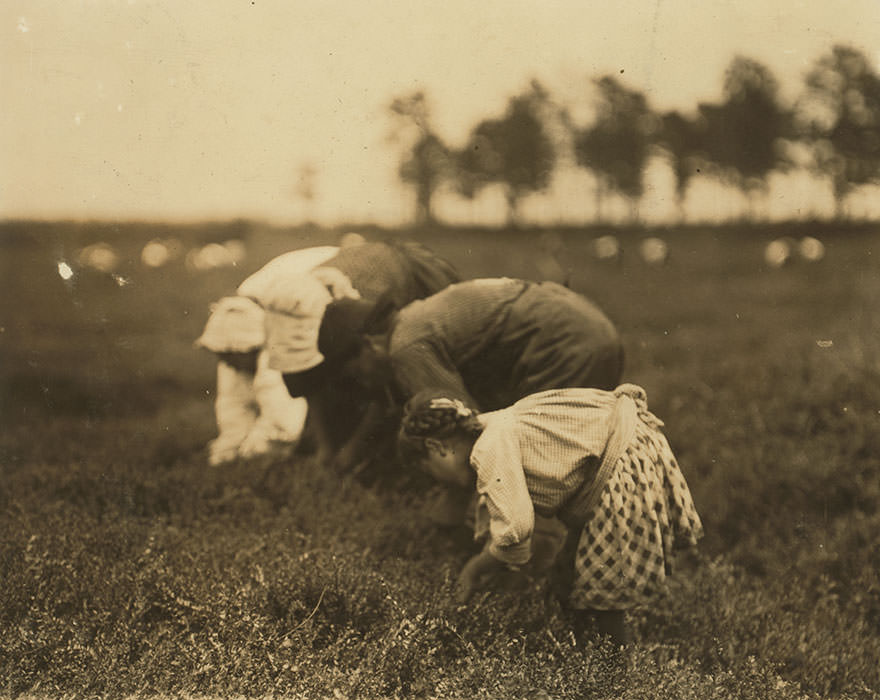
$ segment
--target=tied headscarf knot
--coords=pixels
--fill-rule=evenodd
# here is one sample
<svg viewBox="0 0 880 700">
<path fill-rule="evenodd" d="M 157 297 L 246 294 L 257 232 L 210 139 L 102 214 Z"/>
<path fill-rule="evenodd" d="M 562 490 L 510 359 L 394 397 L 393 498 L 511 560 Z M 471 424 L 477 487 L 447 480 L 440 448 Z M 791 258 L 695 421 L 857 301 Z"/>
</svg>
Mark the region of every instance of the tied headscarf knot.
<svg viewBox="0 0 880 700">
<path fill-rule="evenodd" d="M 465 406 L 465 405 L 460 399 L 451 399 L 443 397 L 431 399 L 428 408 L 431 409 L 454 409 L 457 417 L 464 418 L 471 417 L 473 414 L 473 410 Z"/>
<path fill-rule="evenodd" d="M 599 502 L 602 491 L 616 468 L 617 463 L 635 438 L 639 421 L 652 428 L 658 428 L 664 424 L 647 409 L 647 394 L 643 388 L 633 384 L 624 384 L 617 387 L 613 392 L 615 399 L 610 405 L 609 426 L 609 434 L 596 476 L 568 501 L 560 512 L 563 521 L 580 522 L 589 517 Z"/>
<path fill-rule="evenodd" d="M 416 407 L 409 406 L 405 407 L 405 414 L 402 420 L 403 433 L 418 438 L 431 437 L 441 438 L 448 437 L 462 421 L 466 421 L 475 417 L 475 412 L 458 399 L 452 399 L 445 397 L 435 397 Z"/>
<path fill-rule="evenodd" d="M 636 384 L 626 383 L 617 387 L 613 393 L 618 400 L 623 397 L 630 398 L 635 405 L 636 412 L 639 418 L 647 425 L 653 429 L 658 429 L 664 425 L 663 421 L 658 418 L 648 409 L 647 400 L 647 395 L 644 389 Z"/>
</svg>

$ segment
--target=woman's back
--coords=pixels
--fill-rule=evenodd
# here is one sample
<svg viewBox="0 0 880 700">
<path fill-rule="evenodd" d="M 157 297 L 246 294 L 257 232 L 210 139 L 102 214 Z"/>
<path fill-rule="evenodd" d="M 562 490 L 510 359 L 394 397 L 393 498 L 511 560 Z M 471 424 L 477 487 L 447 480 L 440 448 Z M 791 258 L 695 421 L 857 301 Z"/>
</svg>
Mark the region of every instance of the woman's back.
<svg viewBox="0 0 880 700">
<path fill-rule="evenodd" d="M 346 275 L 363 299 L 375 300 L 382 296 L 388 297 L 399 309 L 412 301 L 433 294 L 458 280 L 458 275 L 452 265 L 423 246 L 413 242 L 369 242 L 340 248 L 336 255 L 323 263 L 322 267 L 336 268 Z"/>
<path fill-rule="evenodd" d="M 400 313 L 391 334 L 389 348 L 399 390 L 404 400 L 427 387 L 443 387 L 468 396 L 473 404 L 483 410 L 494 410 L 511 404 L 527 395 L 545 390 L 572 386 L 612 389 L 621 381 L 623 366 L 623 347 L 614 325 L 598 307 L 581 295 L 554 283 L 537 283 L 505 278 L 467 281 L 454 285 L 422 301 L 412 303 Z"/>
</svg>

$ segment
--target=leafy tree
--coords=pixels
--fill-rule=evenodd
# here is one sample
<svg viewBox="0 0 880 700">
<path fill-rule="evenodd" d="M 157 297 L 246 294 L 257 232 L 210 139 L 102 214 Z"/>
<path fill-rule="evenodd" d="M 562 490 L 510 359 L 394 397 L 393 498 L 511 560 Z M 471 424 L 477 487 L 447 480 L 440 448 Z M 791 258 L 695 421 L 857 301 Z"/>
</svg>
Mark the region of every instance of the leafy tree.
<svg viewBox="0 0 880 700">
<path fill-rule="evenodd" d="M 701 134 L 698 138 L 707 158 L 718 170 L 722 178 L 740 188 L 748 196 L 752 211 L 756 196 L 767 192 L 767 177 L 772 170 L 790 165 L 782 147 L 782 139 L 791 135 L 791 115 L 780 103 L 778 95 L 778 83 L 770 71 L 759 62 L 737 55 L 727 69 L 724 82 L 724 100 L 720 105 L 699 104 Z"/>
<path fill-rule="evenodd" d="M 494 184 L 503 186 L 507 203 L 509 224 L 516 225 L 519 218 L 518 206 L 521 198 L 527 194 L 548 188 L 556 161 L 556 150 L 544 119 L 550 103 L 548 94 L 539 83 L 533 82 L 527 91 L 510 99 L 504 117 L 481 121 L 473 130 L 465 147 L 458 155 L 458 188 L 463 195 L 472 198 L 485 187 Z"/>
<path fill-rule="evenodd" d="M 806 78 L 807 91 L 801 102 L 801 133 L 812 142 L 814 155 L 814 168 L 818 173 L 830 175 L 835 199 L 837 218 L 846 216 L 846 197 L 858 185 L 880 182 L 880 78 L 864 54 L 854 48 L 838 45 L 828 54 L 819 59 Z"/>
<path fill-rule="evenodd" d="M 643 192 L 642 174 L 649 154 L 656 122 L 643 94 L 625 87 L 612 76 L 605 76 L 596 81 L 599 93 L 597 118 L 592 126 L 583 130 L 576 130 L 573 136 L 575 159 L 579 165 L 593 171 L 597 178 L 596 198 L 597 218 L 601 219 L 602 201 L 609 192 L 615 192 L 625 197 L 630 203 L 632 219 L 637 218 L 637 206 Z"/>
<path fill-rule="evenodd" d="M 676 111 L 664 113 L 660 120 L 660 129 L 657 139 L 657 145 L 666 152 L 676 179 L 676 202 L 680 220 L 684 221 L 686 217 L 684 206 L 687 189 L 691 179 L 700 171 L 700 164 L 703 159 L 702 133 L 696 120 L 690 119 Z"/>
<path fill-rule="evenodd" d="M 313 163 L 307 162 L 298 167 L 296 178 L 297 181 L 294 190 L 295 197 L 302 200 L 304 204 L 305 220 L 311 222 L 312 216 L 313 206 L 317 196 L 317 188 L 316 183 L 318 171 Z"/>
<path fill-rule="evenodd" d="M 414 187 L 416 202 L 416 220 L 418 224 L 428 224 L 434 222 L 432 207 L 432 199 L 441 182 L 450 176 L 453 170 L 451 151 L 434 131 L 431 124 L 429 107 L 424 92 L 418 91 L 407 96 L 394 99 L 389 108 L 398 121 L 392 139 L 403 139 L 406 130 L 415 130 L 415 135 L 408 138 L 412 143 L 399 166 L 398 172 L 402 181 Z"/>
</svg>

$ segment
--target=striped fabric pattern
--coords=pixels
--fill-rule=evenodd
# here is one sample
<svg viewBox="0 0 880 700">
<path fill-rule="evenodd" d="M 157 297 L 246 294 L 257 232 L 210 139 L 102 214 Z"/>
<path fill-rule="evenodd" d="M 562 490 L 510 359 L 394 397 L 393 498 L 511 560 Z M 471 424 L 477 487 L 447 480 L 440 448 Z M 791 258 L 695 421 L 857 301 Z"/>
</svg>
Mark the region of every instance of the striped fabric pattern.
<svg viewBox="0 0 880 700">
<path fill-rule="evenodd" d="M 480 416 L 486 427 L 471 452 L 471 463 L 477 473 L 478 506 L 475 527 L 476 538 L 488 536 L 490 553 L 510 565 L 522 565 L 530 559 L 536 512 L 542 516 L 562 515 L 569 501 L 592 483 L 612 433 L 622 427 L 614 422 L 629 413 L 616 410 L 620 401 L 637 410 L 629 412 L 636 417 L 634 429 L 622 431 L 629 436 L 592 510 L 578 515 L 578 522 L 566 518 L 577 546 L 566 561 L 574 582 L 569 593 L 571 607 L 615 611 L 648 601 L 660 592 L 671 569 L 673 551 L 695 545 L 704 532 L 684 477 L 661 429 L 662 423 L 648 411 L 643 389 L 628 383 L 611 392 L 589 389 L 565 389 L 542 392 L 525 398 L 509 408 Z"/>
<path fill-rule="evenodd" d="M 609 418 L 618 399 L 613 393 L 594 389 L 571 388 L 541 392 L 522 399 L 509 408 L 481 415 L 486 427 L 471 452 L 471 464 L 476 469 L 479 504 L 475 529 L 477 538 L 489 533 L 493 555 L 510 564 L 520 565 L 529 560 L 535 510 L 542 515 L 553 515 L 593 476 L 609 436 Z"/>
</svg>

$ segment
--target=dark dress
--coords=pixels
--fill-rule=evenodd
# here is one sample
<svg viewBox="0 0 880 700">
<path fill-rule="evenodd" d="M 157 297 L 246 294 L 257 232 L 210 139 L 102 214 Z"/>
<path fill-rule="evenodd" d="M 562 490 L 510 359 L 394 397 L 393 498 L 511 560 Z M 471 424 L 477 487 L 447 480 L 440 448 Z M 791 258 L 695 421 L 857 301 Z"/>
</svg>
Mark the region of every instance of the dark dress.
<svg viewBox="0 0 880 700">
<path fill-rule="evenodd" d="M 391 378 L 378 368 L 368 371 L 349 358 L 347 349 L 320 347 L 328 336 L 324 318 L 319 345 L 326 361 L 307 372 L 283 375 L 290 394 L 305 396 L 309 404 L 310 417 L 319 422 L 323 442 L 337 449 L 345 444 L 361 423 L 369 406 L 380 405 L 385 417 L 367 437 L 367 450 L 374 454 L 389 451 L 398 411 L 388 390 Z M 341 248 L 337 255 L 322 264 L 320 268 L 335 268 L 345 275 L 364 300 L 374 302 L 384 297 L 397 308 L 402 308 L 414 300 L 432 295 L 459 279 L 457 272 L 450 263 L 419 243 L 408 241 L 370 242 Z M 341 345 L 359 344 L 357 329 L 343 328 L 329 334 L 332 345 L 335 335 Z"/>
<path fill-rule="evenodd" d="M 337 255 L 318 266 L 336 268 L 346 275 L 362 298 L 373 301 L 384 295 L 388 296 L 399 309 L 413 301 L 432 295 L 459 280 L 458 273 L 450 263 L 419 243 L 411 241 L 392 241 L 388 242 L 370 242 L 341 248 Z"/>
<path fill-rule="evenodd" d="M 622 344 L 614 325 L 596 305 L 581 295 L 553 282 L 536 283 L 520 280 L 502 278 L 464 281 L 447 288 L 426 299 L 411 303 L 401 311 L 390 335 L 389 348 L 396 387 L 403 402 L 423 388 L 446 388 L 468 397 L 475 408 L 485 412 L 507 407 L 524 397 L 545 390 L 572 387 L 612 389 L 621 382 L 624 356 Z"/>
</svg>

